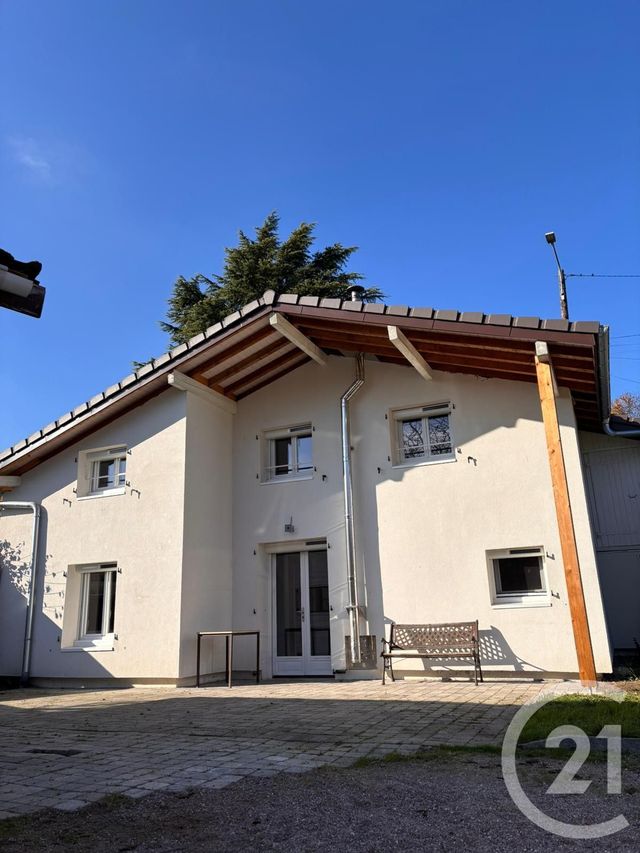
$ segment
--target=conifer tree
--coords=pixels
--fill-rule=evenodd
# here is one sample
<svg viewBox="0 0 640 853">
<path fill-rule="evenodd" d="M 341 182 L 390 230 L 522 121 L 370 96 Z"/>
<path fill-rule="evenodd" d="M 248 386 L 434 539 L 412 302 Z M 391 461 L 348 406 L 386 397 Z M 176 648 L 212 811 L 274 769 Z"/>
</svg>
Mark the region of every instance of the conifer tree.
<svg viewBox="0 0 640 853">
<path fill-rule="evenodd" d="M 161 321 L 161 328 L 170 335 L 172 346 L 182 343 L 271 289 L 278 295 L 285 293 L 345 298 L 348 287 L 364 279 L 360 273 L 346 271 L 346 266 L 357 247 L 347 247 L 337 243 L 313 252 L 315 224 L 303 222 L 282 243 L 279 238 L 279 215 L 273 211 L 256 230 L 253 239 L 240 230 L 238 246 L 225 249 L 225 260 L 222 274 L 209 277 L 199 274 L 189 279 L 180 276 L 174 284 L 173 291 L 168 303 L 167 321 Z M 376 301 L 384 295 L 377 287 L 365 288 L 363 301 Z"/>
</svg>

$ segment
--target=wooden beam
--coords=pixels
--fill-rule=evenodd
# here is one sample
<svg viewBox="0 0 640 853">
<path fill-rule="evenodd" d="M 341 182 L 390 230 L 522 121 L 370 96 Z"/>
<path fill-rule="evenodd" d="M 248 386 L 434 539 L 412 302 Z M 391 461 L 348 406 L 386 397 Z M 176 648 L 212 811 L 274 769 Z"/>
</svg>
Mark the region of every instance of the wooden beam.
<svg viewBox="0 0 640 853">
<path fill-rule="evenodd" d="M 304 335 L 282 315 L 275 313 L 269 318 L 270 326 L 278 332 L 319 364 L 324 366 L 326 363 L 326 355 L 308 338 Z"/>
<path fill-rule="evenodd" d="M 234 401 L 216 391 L 213 390 L 206 385 L 191 378 L 177 371 L 168 375 L 167 379 L 170 386 L 185 392 L 193 393 L 205 401 L 230 414 L 235 414 L 237 410 L 237 406 Z"/>
<path fill-rule="evenodd" d="M 535 345 L 537 359 L 541 362 L 550 366 L 550 376 L 552 384 L 553 392 L 554 397 L 557 399 L 559 395 L 558 388 L 556 380 L 555 371 L 552 364 L 547 342 L 538 341 Z"/>
<path fill-rule="evenodd" d="M 404 357 L 415 369 L 422 378 L 429 381 L 433 378 L 428 364 L 403 333 L 397 326 L 391 325 L 387 325 L 387 331 L 389 340 Z"/>
<path fill-rule="evenodd" d="M 553 490 L 569 604 L 580 677 L 583 684 L 593 684 L 596 680 L 596 673 L 583 588 L 562 445 L 553 386 L 553 368 L 549 355 L 544 362 L 539 355 L 535 357 L 536 372 L 550 467 Z"/>
</svg>

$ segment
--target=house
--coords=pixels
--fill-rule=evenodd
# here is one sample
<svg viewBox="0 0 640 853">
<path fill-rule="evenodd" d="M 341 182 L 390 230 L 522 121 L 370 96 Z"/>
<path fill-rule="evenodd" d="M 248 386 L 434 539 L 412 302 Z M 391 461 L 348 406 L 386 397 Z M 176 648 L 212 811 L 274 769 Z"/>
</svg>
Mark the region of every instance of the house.
<svg viewBox="0 0 640 853">
<path fill-rule="evenodd" d="M 581 460 L 581 435 L 600 435 L 609 411 L 607 330 L 596 323 L 467 313 L 268 293 L 0 454 L 2 576 L 0 580 L 0 675 L 29 677 L 34 684 L 193 684 L 197 631 L 260 630 L 262 676 L 378 677 L 380 643 L 391 622 L 430 623 L 479 620 L 484 672 L 531 677 L 579 674 L 586 681 L 613 669 Z M 204 639 L 202 667 L 209 674 L 224 669 L 222 650 Z M 255 670 L 252 638 L 236 639 L 236 667 Z M 398 665 L 407 675 L 425 673 L 422 660 Z M 467 666 L 444 661 L 434 669 L 464 670 Z"/>
</svg>

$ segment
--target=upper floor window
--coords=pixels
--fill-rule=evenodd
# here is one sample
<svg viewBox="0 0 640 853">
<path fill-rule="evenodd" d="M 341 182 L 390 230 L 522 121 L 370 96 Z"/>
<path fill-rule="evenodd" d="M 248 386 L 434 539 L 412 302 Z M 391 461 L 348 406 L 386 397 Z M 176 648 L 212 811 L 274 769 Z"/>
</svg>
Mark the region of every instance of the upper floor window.
<svg viewBox="0 0 640 853">
<path fill-rule="evenodd" d="M 455 458 L 451 430 L 450 416 L 451 408 L 450 403 L 442 403 L 393 412 L 395 440 L 395 465 L 412 464 L 430 461 L 441 461 Z"/>
<path fill-rule="evenodd" d="M 300 479 L 312 476 L 314 470 L 312 452 L 312 425 L 307 423 L 265 433 L 265 463 L 263 480 L 270 481 L 288 479 Z"/>
<path fill-rule="evenodd" d="M 114 494 L 123 494 L 126 486 L 127 452 L 126 447 L 121 446 L 91 451 L 82 451 L 79 456 L 78 496 L 83 497 Z"/>
</svg>

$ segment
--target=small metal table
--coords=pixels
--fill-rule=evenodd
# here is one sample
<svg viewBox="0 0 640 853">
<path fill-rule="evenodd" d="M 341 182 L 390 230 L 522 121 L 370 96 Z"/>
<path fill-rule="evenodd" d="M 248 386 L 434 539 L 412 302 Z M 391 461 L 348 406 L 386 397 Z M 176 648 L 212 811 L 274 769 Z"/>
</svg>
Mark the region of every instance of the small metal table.
<svg viewBox="0 0 640 853">
<path fill-rule="evenodd" d="M 201 649 L 201 641 L 202 637 L 225 637 L 226 641 L 226 656 L 225 679 L 229 688 L 232 688 L 233 638 L 239 636 L 256 636 L 256 683 L 260 683 L 260 631 L 205 631 L 197 633 L 197 652 L 196 675 L 196 687 L 200 687 L 200 671 Z"/>
</svg>

